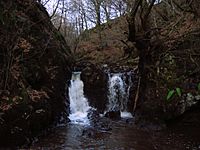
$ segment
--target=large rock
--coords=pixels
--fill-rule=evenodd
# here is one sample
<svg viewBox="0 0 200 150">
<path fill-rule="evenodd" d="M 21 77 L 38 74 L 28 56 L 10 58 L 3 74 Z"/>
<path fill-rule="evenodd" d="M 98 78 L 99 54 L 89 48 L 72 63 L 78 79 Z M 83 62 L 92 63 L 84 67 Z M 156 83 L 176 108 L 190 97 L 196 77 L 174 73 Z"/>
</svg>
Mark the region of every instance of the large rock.
<svg viewBox="0 0 200 150">
<path fill-rule="evenodd" d="M 50 124 L 57 121 L 65 106 L 64 103 L 66 99 L 65 90 L 66 82 L 70 77 L 70 50 L 60 33 L 54 28 L 44 7 L 42 6 L 34 0 L 14 0 L 10 1 L 2 0 L 0 2 L 0 66 L 1 70 L 0 75 L 1 80 L 0 85 L 0 146 L 13 145 L 20 145 L 31 141 L 32 137 L 38 134 L 38 132 L 45 128 Z"/>
<path fill-rule="evenodd" d="M 137 74 L 134 68 L 122 66 L 112 65 L 114 66 L 92 64 L 90 63 L 86 63 L 88 64 L 77 65 L 77 69 L 82 70 L 81 77 L 84 83 L 84 93 L 86 97 L 87 97 L 89 102 L 92 107 L 97 108 L 98 113 L 104 113 L 106 110 L 109 103 L 108 96 L 109 91 L 108 86 L 109 82 L 109 74 L 114 73 L 122 73 L 123 75 L 124 84 L 132 84 L 129 90 L 130 95 L 129 96 L 127 107 L 128 111 L 132 112 L 133 108 L 134 102 L 133 100 L 136 93 L 137 87 Z M 132 79 L 131 80 L 131 81 L 128 80 Z"/>
<path fill-rule="evenodd" d="M 108 111 L 110 112 L 106 112 L 105 117 L 107 117 L 111 119 L 120 119 L 121 118 L 120 115 L 120 111 Z"/>
<path fill-rule="evenodd" d="M 81 78 L 83 80 L 84 84 L 84 92 L 89 101 L 90 105 L 95 108 L 101 113 L 105 110 L 107 102 L 107 76 L 103 69 L 101 68 L 97 65 L 89 64 L 91 65 L 87 65 L 82 71 Z"/>
</svg>

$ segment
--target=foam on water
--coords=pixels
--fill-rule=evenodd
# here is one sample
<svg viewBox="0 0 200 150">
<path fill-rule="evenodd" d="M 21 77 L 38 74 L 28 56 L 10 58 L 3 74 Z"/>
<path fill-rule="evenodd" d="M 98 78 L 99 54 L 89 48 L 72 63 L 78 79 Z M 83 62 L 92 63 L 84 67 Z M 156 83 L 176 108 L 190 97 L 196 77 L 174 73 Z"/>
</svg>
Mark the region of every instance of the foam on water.
<svg viewBox="0 0 200 150">
<path fill-rule="evenodd" d="M 129 112 L 120 112 L 121 119 L 122 118 L 133 118 L 132 114 Z"/>
</svg>

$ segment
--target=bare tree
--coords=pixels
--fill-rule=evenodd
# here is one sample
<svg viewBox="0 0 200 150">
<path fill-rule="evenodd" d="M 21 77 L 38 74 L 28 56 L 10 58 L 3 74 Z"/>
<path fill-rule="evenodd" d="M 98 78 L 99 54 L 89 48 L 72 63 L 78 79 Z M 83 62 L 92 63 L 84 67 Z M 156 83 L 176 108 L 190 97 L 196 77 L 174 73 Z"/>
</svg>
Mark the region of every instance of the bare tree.
<svg viewBox="0 0 200 150">
<path fill-rule="evenodd" d="M 98 27 L 101 23 L 101 5 L 103 1 L 104 0 L 89 0 L 88 2 L 90 11 L 91 13 L 94 12 L 95 14 L 94 15 L 96 19 L 95 22 L 96 20 L 96 24 Z"/>
<path fill-rule="evenodd" d="M 111 9 L 112 4 L 112 0 L 105 0 L 102 2 L 102 6 L 101 6 L 103 9 L 105 13 L 107 23 L 110 19 L 111 15 L 111 11 L 112 7 Z"/>
<path fill-rule="evenodd" d="M 38 0 L 38 2 L 42 4 L 44 6 L 51 1 L 49 0 Z"/>
<path fill-rule="evenodd" d="M 53 11 L 51 15 L 50 14 L 50 18 L 53 18 L 56 13 L 57 13 L 60 3 L 61 0 L 56 0 L 55 3 L 55 5 L 53 7 Z M 41 2 L 44 7 L 48 2 L 51 2 L 51 0 L 46 0 L 45 2 L 45 0 Z"/>
<path fill-rule="evenodd" d="M 152 0 L 148 2 L 145 0 L 136 0 L 133 6 L 129 15 L 128 21 L 129 27 L 129 41 L 133 42 L 134 43 L 139 52 L 139 66 L 138 64 L 139 72 L 140 76 L 138 85 L 139 85 L 137 92 L 137 96 L 135 98 L 134 102 L 135 104 L 133 110 L 134 112 L 136 109 L 136 107 L 138 99 L 143 100 L 143 93 L 145 92 L 146 86 L 147 68 L 146 70 L 145 65 L 148 60 L 148 53 L 150 42 L 150 38 L 148 30 L 149 30 L 147 24 L 149 20 L 148 18 L 152 9 L 153 6 L 156 0 Z M 139 18 L 141 23 L 142 29 L 141 33 L 143 33 L 141 36 L 136 38 L 136 25 L 135 21 L 136 19 L 136 15 L 137 15 L 141 16 Z"/>
<path fill-rule="evenodd" d="M 115 10 L 117 18 L 119 16 L 121 16 L 125 13 L 126 7 L 124 1 L 120 0 L 114 0 L 112 3 L 114 11 Z"/>
</svg>

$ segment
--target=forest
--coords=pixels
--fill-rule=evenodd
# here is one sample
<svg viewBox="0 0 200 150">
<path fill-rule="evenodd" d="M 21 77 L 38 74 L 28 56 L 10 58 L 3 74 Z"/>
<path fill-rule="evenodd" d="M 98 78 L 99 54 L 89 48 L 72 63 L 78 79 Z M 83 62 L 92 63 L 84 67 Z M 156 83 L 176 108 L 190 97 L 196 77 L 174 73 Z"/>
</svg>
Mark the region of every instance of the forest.
<svg viewBox="0 0 200 150">
<path fill-rule="evenodd" d="M 116 149 L 134 149 L 138 150 L 161 149 L 189 149 L 196 150 L 200 148 L 200 119 L 200 2 L 196 0 L 9 0 L 0 0 L 0 7 L 0 142 L 0 148 L 7 149 Z"/>
</svg>

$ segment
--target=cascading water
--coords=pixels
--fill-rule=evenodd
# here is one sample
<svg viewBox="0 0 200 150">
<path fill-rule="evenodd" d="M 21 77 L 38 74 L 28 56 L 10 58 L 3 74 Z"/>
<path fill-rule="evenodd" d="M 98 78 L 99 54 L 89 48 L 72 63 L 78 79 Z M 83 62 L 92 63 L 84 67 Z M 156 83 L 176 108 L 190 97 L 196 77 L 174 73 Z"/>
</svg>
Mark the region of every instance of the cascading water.
<svg viewBox="0 0 200 150">
<path fill-rule="evenodd" d="M 129 73 L 120 73 L 108 74 L 108 97 L 109 103 L 107 106 L 107 112 L 112 111 L 120 111 L 121 113 L 121 117 L 124 118 L 132 118 L 132 114 L 127 111 L 127 106 L 129 98 L 130 89 L 132 85 L 131 74 L 131 72 L 127 72 Z M 126 82 L 127 80 L 127 84 Z"/>
<path fill-rule="evenodd" d="M 123 105 L 121 105 L 123 102 L 123 100 L 125 96 L 125 89 L 123 81 L 121 77 L 120 78 L 120 74 L 115 74 L 111 76 L 109 73 L 109 80 L 108 97 L 109 101 L 108 108 L 109 111 L 118 111 L 122 109 L 123 109 Z"/>
<path fill-rule="evenodd" d="M 80 78 L 81 72 L 73 72 L 70 84 L 69 90 L 70 108 L 70 113 L 69 118 L 72 123 L 81 124 L 89 124 L 89 120 L 87 115 L 90 108 L 89 103 L 88 105 L 88 100 L 85 98 L 83 89 L 84 85 Z"/>
</svg>

